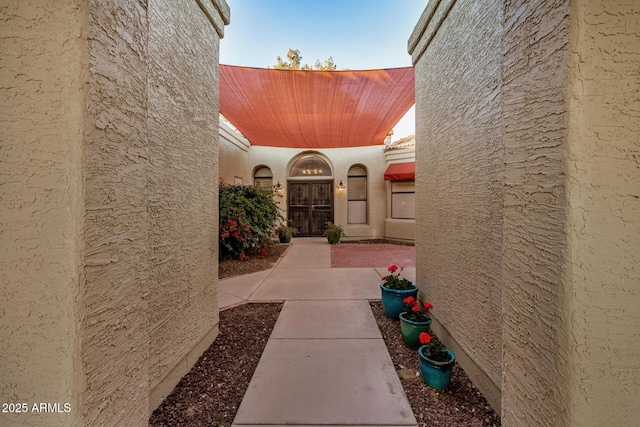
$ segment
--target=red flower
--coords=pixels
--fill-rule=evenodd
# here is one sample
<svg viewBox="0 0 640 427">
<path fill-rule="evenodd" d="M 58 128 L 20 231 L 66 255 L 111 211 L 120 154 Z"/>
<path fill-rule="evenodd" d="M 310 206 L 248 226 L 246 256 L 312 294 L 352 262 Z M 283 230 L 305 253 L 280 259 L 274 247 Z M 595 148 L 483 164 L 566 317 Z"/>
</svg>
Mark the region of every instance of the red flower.
<svg viewBox="0 0 640 427">
<path fill-rule="evenodd" d="M 415 304 L 415 298 L 414 300 L 413 296 L 408 296 L 402 301 L 406 304 L 411 304 L 409 305 Z"/>
<path fill-rule="evenodd" d="M 412 311 L 417 312 L 421 311 L 420 310 L 419 306 L 418 305 L 414 305 L 412 308 Z"/>
<path fill-rule="evenodd" d="M 388 269 L 389 272 L 393 273 L 397 271 L 398 269 L 397 265 L 393 264 L 395 265 L 391 265 Z"/>
<path fill-rule="evenodd" d="M 424 307 L 426 310 L 427 311 L 431 310 L 433 307 L 432 303 L 426 302 L 424 304 Z"/>
<path fill-rule="evenodd" d="M 421 332 L 419 336 L 420 343 L 423 344 L 428 344 L 431 342 L 432 338 L 427 332 Z"/>
</svg>

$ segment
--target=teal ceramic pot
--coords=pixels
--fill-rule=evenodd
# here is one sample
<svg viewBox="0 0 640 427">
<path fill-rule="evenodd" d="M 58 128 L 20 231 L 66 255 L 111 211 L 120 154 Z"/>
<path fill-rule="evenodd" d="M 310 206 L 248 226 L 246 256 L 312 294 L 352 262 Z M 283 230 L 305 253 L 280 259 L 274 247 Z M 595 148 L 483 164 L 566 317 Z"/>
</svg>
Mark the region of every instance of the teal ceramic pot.
<svg viewBox="0 0 640 427">
<path fill-rule="evenodd" d="M 415 322 L 410 320 L 405 317 L 407 314 L 406 312 L 402 312 L 399 316 L 400 320 L 401 331 L 404 342 L 411 348 L 417 349 L 420 345 L 419 335 L 423 332 L 429 332 L 430 329 L 431 319 L 425 322 Z"/>
<path fill-rule="evenodd" d="M 451 360 L 447 362 L 441 362 L 430 359 L 423 354 L 428 345 L 423 345 L 418 350 L 420 361 L 420 368 L 423 379 L 428 386 L 440 390 L 445 389 L 450 383 L 453 364 L 455 363 L 455 356 L 448 349 L 447 352 L 450 356 Z"/>
<path fill-rule="evenodd" d="M 384 311 L 386 316 L 393 319 L 398 319 L 400 314 L 404 309 L 404 299 L 412 295 L 417 300 L 418 287 L 412 283 L 412 289 L 406 290 L 402 290 L 388 289 L 384 287 L 384 282 L 382 282 L 380 286 L 382 291 L 381 297 Z"/>
</svg>

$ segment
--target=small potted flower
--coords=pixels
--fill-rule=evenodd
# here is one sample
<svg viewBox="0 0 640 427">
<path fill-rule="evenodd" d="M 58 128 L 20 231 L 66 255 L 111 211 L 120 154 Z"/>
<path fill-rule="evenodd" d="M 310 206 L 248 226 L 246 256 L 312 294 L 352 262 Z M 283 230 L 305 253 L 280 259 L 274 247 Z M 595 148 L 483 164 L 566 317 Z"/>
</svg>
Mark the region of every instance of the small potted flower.
<svg viewBox="0 0 640 427">
<path fill-rule="evenodd" d="M 333 224 L 332 222 L 327 222 L 326 225 L 327 227 L 323 235 L 328 238 L 327 239 L 330 244 L 335 244 L 339 243 L 341 237 L 344 236 L 344 231 L 342 226 L 337 224 Z"/>
<path fill-rule="evenodd" d="M 429 316 L 429 312 L 433 307 L 432 303 L 426 302 L 422 304 L 424 311 L 421 310 L 421 307 L 412 295 L 404 299 L 404 310 L 399 316 L 402 336 L 405 343 L 411 348 L 417 349 L 421 345 L 419 338 L 420 333 L 429 331 L 432 320 Z"/>
<path fill-rule="evenodd" d="M 283 224 L 276 228 L 275 232 L 278 236 L 280 243 L 290 243 L 291 239 L 294 235 L 298 234 L 298 230 L 296 228 L 290 227 L 285 224 Z"/>
<path fill-rule="evenodd" d="M 423 379 L 427 385 L 436 389 L 441 390 L 445 389 L 450 384 L 452 369 L 455 362 L 455 357 L 452 352 L 447 349 L 442 343 L 434 342 L 431 336 L 426 332 L 422 332 L 419 337 L 420 343 L 424 345 L 419 347 L 418 351 L 420 359 L 420 369 Z"/>
<path fill-rule="evenodd" d="M 417 299 L 418 287 L 406 278 L 401 278 L 400 275 L 405 267 L 399 267 L 394 264 L 388 268 L 389 273 L 383 280 L 380 286 L 381 287 L 383 308 L 386 316 L 394 319 L 398 319 L 400 314 L 403 310 L 404 306 L 404 299 L 410 296 Z"/>
</svg>

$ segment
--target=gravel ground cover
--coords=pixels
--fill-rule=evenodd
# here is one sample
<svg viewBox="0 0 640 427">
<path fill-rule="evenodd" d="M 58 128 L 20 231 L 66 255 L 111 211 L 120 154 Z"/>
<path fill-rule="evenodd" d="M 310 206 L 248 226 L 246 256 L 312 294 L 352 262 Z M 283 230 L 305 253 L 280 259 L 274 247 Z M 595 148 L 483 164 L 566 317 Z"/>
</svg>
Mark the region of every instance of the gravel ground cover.
<svg viewBox="0 0 640 427">
<path fill-rule="evenodd" d="M 381 301 L 372 301 L 370 304 L 386 345 L 398 374 L 419 426 L 425 427 L 438 426 L 478 427 L 501 426 L 500 418 L 491 408 L 484 397 L 470 381 L 462 368 L 456 363 L 453 370 L 451 383 L 448 388 L 442 391 L 436 390 L 426 385 L 419 373 L 419 357 L 416 350 L 408 348 L 402 340 L 399 321 L 385 317 Z"/>
</svg>

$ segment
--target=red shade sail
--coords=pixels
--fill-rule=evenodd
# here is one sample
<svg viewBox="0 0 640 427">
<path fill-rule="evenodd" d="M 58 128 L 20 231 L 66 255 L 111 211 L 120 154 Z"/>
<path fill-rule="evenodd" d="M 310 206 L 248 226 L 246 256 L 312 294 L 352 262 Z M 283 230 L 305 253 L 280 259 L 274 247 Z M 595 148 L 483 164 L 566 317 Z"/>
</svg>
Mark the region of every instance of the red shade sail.
<svg viewBox="0 0 640 427">
<path fill-rule="evenodd" d="M 415 162 L 406 162 L 402 163 L 390 164 L 385 172 L 384 176 L 385 180 L 399 181 L 408 180 L 415 180 Z"/>
<path fill-rule="evenodd" d="M 265 69 L 220 65 L 220 112 L 254 145 L 303 148 L 332 148 L 377 145 L 382 144 L 386 135 L 415 102 L 414 71 L 413 67 L 357 71 L 320 71 Z"/>
</svg>

